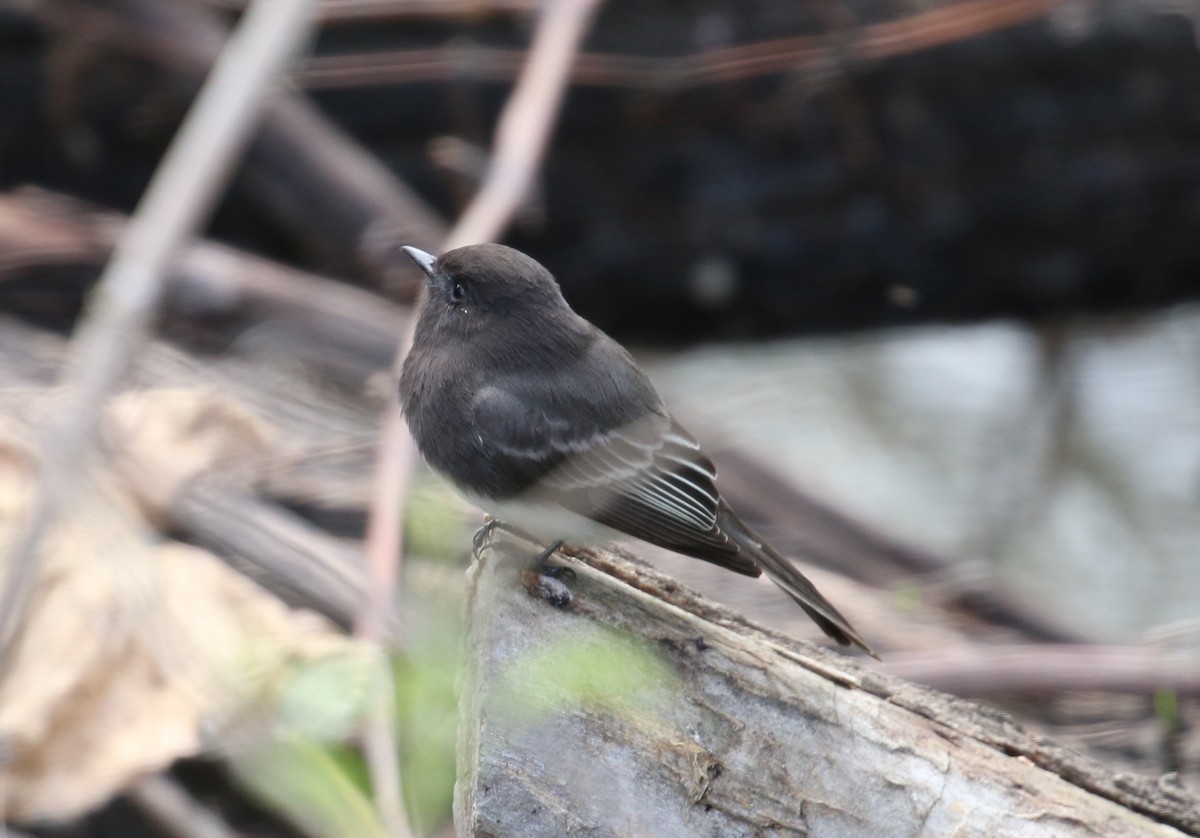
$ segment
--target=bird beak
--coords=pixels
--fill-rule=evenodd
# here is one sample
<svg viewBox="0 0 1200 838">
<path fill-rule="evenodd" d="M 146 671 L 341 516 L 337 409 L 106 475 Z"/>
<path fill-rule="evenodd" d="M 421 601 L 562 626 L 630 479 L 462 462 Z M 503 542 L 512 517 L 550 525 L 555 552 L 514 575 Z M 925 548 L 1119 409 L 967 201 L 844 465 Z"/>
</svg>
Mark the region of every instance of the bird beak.
<svg viewBox="0 0 1200 838">
<path fill-rule="evenodd" d="M 403 246 L 401 249 L 421 268 L 431 281 L 436 280 L 436 273 L 434 267 L 437 258 L 431 254 L 412 246 Z"/>
</svg>

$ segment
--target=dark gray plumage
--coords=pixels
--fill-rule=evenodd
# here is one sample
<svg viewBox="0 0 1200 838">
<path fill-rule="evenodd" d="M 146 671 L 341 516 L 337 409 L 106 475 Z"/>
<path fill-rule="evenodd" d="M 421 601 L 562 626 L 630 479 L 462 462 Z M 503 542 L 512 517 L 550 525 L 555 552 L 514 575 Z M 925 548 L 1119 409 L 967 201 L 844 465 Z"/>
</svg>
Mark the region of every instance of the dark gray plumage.
<svg viewBox="0 0 1200 838">
<path fill-rule="evenodd" d="M 716 471 L 695 440 L 670 416 L 657 392 L 626 350 L 568 307 L 553 276 L 531 257 L 499 244 L 462 247 L 436 258 L 415 248 L 404 248 L 429 276 L 428 292 L 420 310 L 413 346 L 404 364 L 399 388 L 406 419 L 423 457 L 463 493 L 495 517 L 547 540 L 589 543 L 619 532 L 754 577 L 765 571 L 831 638 L 872 651 L 846 620 L 791 563 L 760 538 L 728 507 L 716 488 Z"/>
</svg>

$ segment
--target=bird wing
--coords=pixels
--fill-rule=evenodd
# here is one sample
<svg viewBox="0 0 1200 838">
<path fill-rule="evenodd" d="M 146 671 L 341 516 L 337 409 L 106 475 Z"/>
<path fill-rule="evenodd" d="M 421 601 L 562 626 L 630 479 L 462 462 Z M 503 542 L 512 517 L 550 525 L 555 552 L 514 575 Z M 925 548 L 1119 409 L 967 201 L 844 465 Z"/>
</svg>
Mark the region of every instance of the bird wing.
<svg viewBox="0 0 1200 838">
<path fill-rule="evenodd" d="M 560 387 L 537 398 L 496 384 L 480 389 L 472 405 L 474 428 L 492 466 L 525 496 L 544 502 L 548 501 L 623 533 L 755 577 L 762 572 L 717 525 L 720 498 L 714 483 L 717 472 L 696 441 L 666 412 L 648 382 L 637 381 L 639 398 L 614 400 L 601 390 Z M 642 415 L 634 415 L 630 405 L 641 405 Z"/>
</svg>

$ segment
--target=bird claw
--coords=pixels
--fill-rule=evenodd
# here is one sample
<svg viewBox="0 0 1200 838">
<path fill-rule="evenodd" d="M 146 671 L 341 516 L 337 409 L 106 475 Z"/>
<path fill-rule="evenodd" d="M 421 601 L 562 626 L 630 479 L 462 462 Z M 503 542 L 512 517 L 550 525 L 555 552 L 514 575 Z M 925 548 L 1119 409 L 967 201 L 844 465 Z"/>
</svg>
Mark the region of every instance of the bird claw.
<svg viewBox="0 0 1200 838">
<path fill-rule="evenodd" d="M 532 566 L 522 573 L 522 582 L 527 592 L 531 595 L 546 601 L 555 607 L 561 609 L 569 607 L 574 602 L 574 596 L 567 584 L 575 579 L 575 573 L 571 568 L 560 566 L 552 566 L 547 563 L 550 557 L 564 543 L 560 540 L 551 544 L 537 556 Z"/>
<path fill-rule="evenodd" d="M 494 530 L 498 528 L 503 528 L 502 523 L 498 520 L 489 516 L 482 525 L 475 533 L 473 537 L 473 552 L 478 555 L 485 548 L 485 542 L 489 541 Z M 492 546 L 488 543 L 487 547 Z"/>
<path fill-rule="evenodd" d="M 576 579 L 576 574 L 573 569 L 565 566 L 556 566 L 544 565 L 539 568 L 541 574 L 568 585 Z"/>
<path fill-rule="evenodd" d="M 533 565 L 522 572 L 522 585 L 530 595 L 546 601 L 555 607 L 561 609 L 569 607 L 574 602 L 574 596 L 567 583 L 574 581 L 576 574 L 571 568 L 560 566 L 553 566 L 548 563 L 550 556 L 563 545 L 563 541 L 556 541 L 545 548 L 534 560 Z M 480 556 L 484 550 L 491 549 L 494 545 L 491 541 L 491 535 L 497 529 L 520 534 L 502 522 L 489 516 L 473 536 L 473 549 L 476 556 Z"/>
<path fill-rule="evenodd" d="M 559 609 L 565 609 L 574 603 L 574 595 L 568 586 L 560 578 L 569 574 L 572 578 L 575 574 L 567 568 L 531 567 L 522 572 L 522 582 L 528 594 L 542 600 Z M 566 575 L 558 571 L 567 571 Z"/>
</svg>

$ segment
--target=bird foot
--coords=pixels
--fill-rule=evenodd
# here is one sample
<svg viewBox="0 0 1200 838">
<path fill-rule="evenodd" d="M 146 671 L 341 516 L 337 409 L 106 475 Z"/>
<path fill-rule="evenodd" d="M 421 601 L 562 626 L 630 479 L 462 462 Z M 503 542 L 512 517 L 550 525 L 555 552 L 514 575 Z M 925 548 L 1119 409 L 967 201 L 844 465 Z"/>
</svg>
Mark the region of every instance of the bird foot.
<svg viewBox="0 0 1200 838">
<path fill-rule="evenodd" d="M 473 551 L 477 556 L 486 546 L 490 548 L 490 544 L 485 545 L 485 542 L 489 541 L 494 530 L 498 528 L 504 529 L 503 523 L 494 518 L 487 516 L 483 524 L 475 533 L 473 537 Z"/>
<path fill-rule="evenodd" d="M 543 600 L 558 609 L 566 609 L 574 603 L 574 595 L 568 586 L 557 577 L 542 572 L 537 568 L 529 568 L 522 572 L 522 583 L 529 595 Z"/>
<path fill-rule="evenodd" d="M 552 566 L 548 564 L 549 557 L 562 545 L 562 541 L 557 541 L 549 546 L 538 555 L 533 564 L 522 573 L 522 584 L 530 595 L 544 600 L 559 609 L 567 608 L 574 602 L 574 596 L 567 584 L 575 579 L 575 574 L 572 569 L 560 566 Z"/>
<path fill-rule="evenodd" d="M 564 544 L 561 540 L 551 544 L 536 556 L 531 566 L 523 571 L 521 577 L 522 585 L 530 595 L 546 601 L 558 609 L 567 608 L 574 602 L 574 596 L 567 584 L 575 579 L 575 573 L 571 568 L 549 565 L 549 557 Z M 517 529 L 489 516 L 473 536 L 473 549 L 476 556 L 480 556 L 482 552 L 494 546 L 491 540 L 492 532 L 499 529 L 533 540 Z"/>
</svg>

